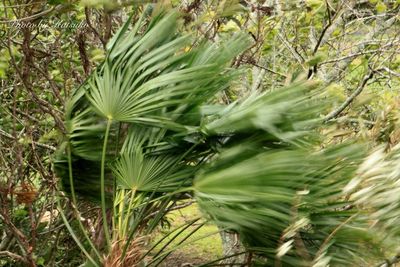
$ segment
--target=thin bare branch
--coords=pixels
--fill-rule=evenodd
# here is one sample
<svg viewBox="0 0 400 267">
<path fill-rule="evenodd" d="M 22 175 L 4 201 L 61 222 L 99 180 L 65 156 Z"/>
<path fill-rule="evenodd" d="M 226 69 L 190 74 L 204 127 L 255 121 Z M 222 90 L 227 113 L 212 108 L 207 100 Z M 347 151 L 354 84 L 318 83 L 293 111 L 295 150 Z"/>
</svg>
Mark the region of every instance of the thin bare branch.
<svg viewBox="0 0 400 267">
<path fill-rule="evenodd" d="M 324 120 L 327 121 L 328 121 L 336 117 L 348 107 L 361 92 L 362 92 L 366 85 L 368 81 L 372 79 L 374 74 L 374 71 L 369 71 L 368 74 L 366 74 L 358 87 L 336 110 L 334 110 L 326 116 Z"/>
</svg>

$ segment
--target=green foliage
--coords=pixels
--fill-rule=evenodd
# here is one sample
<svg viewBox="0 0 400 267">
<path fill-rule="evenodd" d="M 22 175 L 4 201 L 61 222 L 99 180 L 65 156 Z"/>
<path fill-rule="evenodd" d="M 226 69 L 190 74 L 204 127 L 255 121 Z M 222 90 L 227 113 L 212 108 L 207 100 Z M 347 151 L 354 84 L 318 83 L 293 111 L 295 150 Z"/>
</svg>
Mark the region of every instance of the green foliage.
<svg viewBox="0 0 400 267">
<path fill-rule="evenodd" d="M 273 266 L 275 261 L 290 266 L 307 266 L 321 262 L 337 264 L 373 255 L 370 249 L 367 256 L 361 253 L 364 246 L 374 247 L 380 243 L 372 237 L 373 233 L 368 231 L 368 221 L 355 209 L 346 210 L 339 208 L 352 205 L 341 191 L 355 174 L 356 167 L 361 161 L 364 154 L 358 145 L 344 144 L 340 146 L 333 146 L 320 151 L 315 150 L 317 139 L 310 134 L 315 126 L 319 125 L 313 114 L 321 113 L 324 109 L 322 102 L 311 98 L 307 91 L 303 91 L 306 97 L 301 96 L 301 87 L 295 86 L 284 90 L 265 94 L 255 100 L 251 99 L 248 104 L 231 112 L 238 119 L 233 121 L 229 113 L 224 113 L 221 132 L 229 132 L 234 140 L 231 147 L 222 150 L 218 158 L 201 172 L 195 180 L 196 195 L 200 206 L 210 218 L 223 228 L 232 229 L 238 232 L 247 246 L 257 254 L 274 260 L 267 264 Z M 242 110 L 260 112 L 256 118 Z M 264 105 L 256 106 L 256 102 L 262 99 Z M 236 130 L 241 138 L 234 138 Z M 352 230 L 355 224 L 359 230 Z M 374 252 L 379 254 L 379 249 Z"/>
<path fill-rule="evenodd" d="M 387 6 L 381 1 L 379 1 L 376 5 L 375 7 L 377 12 L 379 13 L 383 13 L 387 10 Z"/>
<path fill-rule="evenodd" d="M 225 68 L 226 64 L 248 46 L 246 39 L 243 35 L 238 35 L 226 46 L 204 42 L 198 47 L 188 50 L 184 49 L 188 42 L 190 36 L 182 36 L 170 31 L 177 27 L 177 12 L 154 14 L 147 28 L 142 29 L 142 20 L 138 21 L 132 31 L 128 32 L 127 27 L 123 27 L 110 43 L 105 61 L 79 89 L 75 91 L 67 106 L 66 127 L 69 133 L 67 142 L 61 148 L 55 162 L 55 169 L 62 179 L 65 190 L 71 189 L 87 199 L 95 200 L 101 198 L 104 224 L 106 216 L 105 210 L 113 198 L 114 215 L 113 228 L 117 230 L 117 234 L 112 236 L 113 242 L 127 239 L 138 234 L 135 226 L 130 223 L 133 216 L 138 224 L 143 215 L 138 207 L 153 198 L 159 199 L 159 192 L 174 191 L 190 184 L 196 170 L 196 165 L 201 164 L 203 158 L 213 152 L 209 144 L 202 145 L 200 127 L 202 120 L 201 113 L 196 114 L 202 105 L 209 102 L 217 93 L 227 87 L 236 72 Z M 154 228 L 162 217 L 155 218 L 149 229 Z M 64 148 L 71 149 L 71 154 L 64 152 Z M 172 200 L 169 196 L 165 201 L 167 205 Z M 163 204 L 165 196 L 156 202 Z M 111 192 L 115 180 L 116 186 Z M 107 247 L 111 249 L 111 241 Z M 137 34 L 140 29 L 143 33 Z"/>
<path fill-rule="evenodd" d="M 4 78 L 6 77 L 6 73 L 9 67 L 8 61 L 9 63 L 10 57 L 9 52 L 5 49 L 4 48 L 0 50 L 0 78 Z"/>
<path fill-rule="evenodd" d="M 94 266 L 179 265 L 173 261 L 182 253 L 194 255 L 189 259 L 195 265 L 215 260 L 207 266 L 225 263 L 219 259 L 221 247 L 215 232 L 226 231 L 239 238 L 232 248 L 247 255 L 231 259 L 238 265 L 244 258 L 249 266 L 371 266 L 388 257 L 388 265 L 398 260 L 394 255 L 398 246 L 398 143 L 400 139 L 398 103 L 399 65 L 397 30 L 398 1 L 278 1 L 273 5 L 256 1 L 164 1 L 144 7 L 144 1 L 56 1 L 39 3 L 6 3 L 1 7 L 0 96 L 0 266 L 77 266 L 86 261 L 86 266 Z M 179 207 L 197 201 L 202 213 L 190 212 L 187 219 L 181 220 Z M 79 29 L 55 27 L 58 22 L 91 24 Z M 326 116 L 344 104 L 348 105 L 330 120 Z M 383 143 L 383 148 L 372 154 L 366 150 Z M 364 85 L 360 83 L 368 72 L 373 76 Z M 19 28 L 23 22 L 33 23 L 28 29 Z M 207 242 L 218 242 L 206 250 Z M 197 259 L 202 250 L 208 255 Z"/>
<path fill-rule="evenodd" d="M 150 15 L 146 9 L 133 27 L 129 29 L 130 20 L 118 31 L 108 44 L 104 61 L 74 93 L 67 104 L 66 115 L 67 140 L 58 152 L 55 167 L 68 193 L 68 187 L 85 199 L 101 201 L 104 229 L 107 242 L 104 249 L 112 254 L 118 241 L 125 243 L 120 261 L 129 260 L 129 242 L 154 231 L 168 212 L 169 203 L 177 202 L 185 191 L 189 194 L 193 190 L 205 217 L 223 229 L 238 232 L 246 249 L 262 259 L 267 258 L 265 265 L 306 266 L 339 265 L 383 256 L 380 249 L 388 245 L 379 231 L 371 231 L 364 207 L 355 206 L 343 190 L 357 174 L 357 167 L 363 160 L 365 150 L 354 142 L 326 145 L 318 131 L 323 123 L 322 117 L 330 108 L 331 98 L 319 88 L 319 82 L 297 82 L 274 91 L 254 92 L 228 105 L 217 105 L 218 94 L 228 87 L 232 79 L 238 77 L 238 72 L 225 66 L 248 47 L 248 38 L 239 33 L 224 43 L 201 41 L 196 46 L 186 49 L 193 41 L 192 36 L 179 34 L 179 15 L 175 12 L 156 12 Z M 189 233 L 181 230 L 168 242 L 156 250 L 158 243 L 145 254 L 153 257 L 149 264 L 159 264 L 199 228 L 195 228 Z M 329 52 L 325 48 L 317 50 L 306 64 L 315 67 L 327 60 Z M 323 2 L 307 2 L 316 16 L 322 16 Z M 361 75 L 360 66 L 367 68 L 363 62 L 349 65 L 354 71 L 352 79 Z M 113 208 L 112 231 L 108 232 L 106 208 Z M 186 233 L 182 241 L 172 242 L 182 233 Z M 342 88 L 338 85 L 331 90 Z M 155 210 L 157 215 L 150 216 Z"/>
</svg>

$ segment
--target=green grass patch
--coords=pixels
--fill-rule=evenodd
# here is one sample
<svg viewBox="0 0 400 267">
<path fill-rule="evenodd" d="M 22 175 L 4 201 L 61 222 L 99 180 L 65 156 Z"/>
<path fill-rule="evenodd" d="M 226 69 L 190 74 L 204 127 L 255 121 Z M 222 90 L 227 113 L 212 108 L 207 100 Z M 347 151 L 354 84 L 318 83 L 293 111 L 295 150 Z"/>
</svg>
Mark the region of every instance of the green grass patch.
<svg viewBox="0 0 400 267">
<path fill-rule="evenodd" d="M 179 266 L 183 264 L 198 264 L 207 262 L 222 257 L 222 244 L 218 229 L 214 224 L 208 223 L 201 227 L 180 245 L 179 244 L 185 238 L 203 222 L 200 220 L 195 223 L 183 231 L 176 239 L 171 242 L 166 250 L 174 247 L 179 246 L 167 259 L 163 266 Z M 169 213 L 167 217 L 171 224 L 168 229 L 160 229 L 155 236 L 154 241 L 155 243 L 170 232 L 178 227 L 188 223 L 194 219 L 200 217 L 201 213 L 195 203 L 189 206 Z M 171 240 L 175 233 L 173 233 L 160 243 L 157 247 L 156 252 L 164 245 Z"/>
</svg>

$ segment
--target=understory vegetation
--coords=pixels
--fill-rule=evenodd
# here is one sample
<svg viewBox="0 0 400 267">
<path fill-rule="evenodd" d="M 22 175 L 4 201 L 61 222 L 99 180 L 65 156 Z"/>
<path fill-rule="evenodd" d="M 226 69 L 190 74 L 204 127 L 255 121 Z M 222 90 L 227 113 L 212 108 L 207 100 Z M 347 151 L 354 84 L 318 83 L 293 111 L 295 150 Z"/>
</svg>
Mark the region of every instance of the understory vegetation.
<svg viewBox="0 0 400 267">
<path fill-rule="evenodd" d="M 400 0 L 317 0 L 295 1 L 269 0 L 169 1 L 47 0 L 2 0 L 0 12 L 0 266 L 277 266 L 395 266 L 400 260 L 400 96 Z"/>
</svg>

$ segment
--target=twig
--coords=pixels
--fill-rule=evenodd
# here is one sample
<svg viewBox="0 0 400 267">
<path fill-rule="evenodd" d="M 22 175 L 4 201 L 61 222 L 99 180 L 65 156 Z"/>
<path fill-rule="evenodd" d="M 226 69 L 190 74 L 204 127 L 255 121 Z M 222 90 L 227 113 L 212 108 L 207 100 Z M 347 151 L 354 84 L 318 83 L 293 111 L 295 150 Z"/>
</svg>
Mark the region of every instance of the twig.
<svg viewBox="0 0 400 267">
<path fill-rule="evenodd" d="M 24 22 L 31 21 L 49 14 L 55 10 L 58 10 L 64 6 L 60 5 L 51 8 L 47 10 L 45 10 L 41 12 L 28 17 L 21 18 L 13 20 L 6 20 L 0 21 L 0 24 L 6 24 Z"/>
<path fill-rule="evenodd" d="M 326 43 L 331 36 L 331 35 L 338 26 L 343 22 L 343 17 L 342 19 L 343 14 L 351 10 L 354 6 L 356 2 L 357 1 L 349 1 L 349 6 L 348 4 L 346 8 L 341 9 L 337 12 L 333 18 L 331 18 L 329 2 L 326 0 L 327 10 L 329 21 L 325 27 L 323 29 L 315 46 L 313 50 L 313 55 L 318 51 L 319 47 L 320 47 Z"/>
<path fill-rule="evenodd" d="M 400 73 L 394 71 L 386 67 L 383 67 L 379 69 L 378 68 L 377 72 L 384 71 L 388 72 L 389 74 L 395 76 L 395 77 L 399 77 L 400 79 Z"/>
<path fill-rule="evenodd" d="M 388 267 L 392 266 L 397 263 L 400 262 L 400 253 L 399 253 L 390 259 L 385 260 L 385 262 L 379 264 L 375 267 Z"/>
<path fill-rule="evenodd" d="M 9 251 L 0 251 L 0 258 L 5 257 L 9 257 L 22 262 L 27 263 L 27 262 L 23 257 Z"/>
<path fill-rule="evenodd" d="M 323 253 L 323 249 L 340 229 L 344 226 L 355 217 L 359 214 L 356 214 L 358 213 L 354 214 L 348 218 L 334 229 L 324 241 L 317 253 L 316 252 L 315 259 L 316 259 Z"/>
<path fill-rule="evenodd" d="M 90 66 L 90 62 L 86 52 L 85 36 L 84 32 L 80 32 L 76 35 L 75 39 L 77 43 L 80 57 L 85 75 L 89 75 L 90 71 L 91 71 Z"/>
<path fill-rule="evenodd" d="M 40 147 L 45 148 L 49 150 L 56 151 L 56 148 L 50 145 L 45 144 L 37 142 L 32 140 L 31 142 L 35 145 Z M 10 139 L 16 141 L 16 138 L 10 134 L 0 129 L 0 135 Z"/>
<path fill-rule="evenodd" d="M 288 78 L 287 77 L 285 74 L 278 72 L 266 67 L 260 65 L 254 62 L 247 60 L 243 60 L 240 62 L 244 63 L 249 64 L 264 70 L 270 72 L 270 73 L 278 75 L 284 78 Z"/>
<path fill-rule="evenodd" d="M 96 29 L 91 22 L 90 17 L 89 7 L 88 9 L 86 6 L 84 10 L 85 14 L 86 22 L 89 27 L 94 34 L 94 35 L 98 37 L 102 44 L 104 48 L 106 47 L 106 43 L 104 39 Z"/>
<path fill-rule="evenodd" d="M 362 55 L 371 54 L 371 53 L 388 52 L 392 50 L 388 50 L 380 48 L 381 49 L 369 50 L 360 52 L 351 54 L 346 56 L 340 57 L 335 59 L 329 60 L 319 63 L 319 65 L 324 65 L 330 63 L 336 63 L 336 62 L 348 59 Z"/>
<path fill-rule="evenodd" d="M 279 33 L 278 32 L 278 37 L 282 42 L 287 49 L 291 52 L 293 56 L 303 68 L 304 70 L 308 69 L 303 65 L 304 61 L 303 57 L 293 48 L 283 36 Z"/>
<path fill-rule="evenodd" d="M 327 115 L 324 120 L 327 121 L 328 121 L 336 117 L 353 102 L 353 101 L 363 90 L 369 80 L 373 78 L 374 71 L 370 70 L 367 75 L 365 75 L 362 81 L 356 90 L 347 98 L 343 104 L 338 107 L 338 108 Z"/>
</svg>

